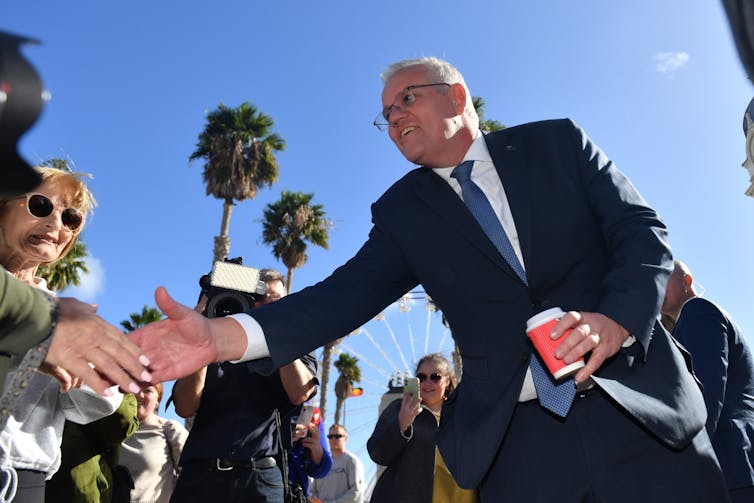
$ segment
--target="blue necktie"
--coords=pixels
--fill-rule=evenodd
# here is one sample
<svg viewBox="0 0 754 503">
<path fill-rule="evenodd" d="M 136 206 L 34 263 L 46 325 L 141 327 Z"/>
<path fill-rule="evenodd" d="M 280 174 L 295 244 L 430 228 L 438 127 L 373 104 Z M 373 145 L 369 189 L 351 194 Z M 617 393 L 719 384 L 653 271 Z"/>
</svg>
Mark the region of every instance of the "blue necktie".
<svg viewBox="0 0 754 503">
<path fill-rule="evenodd" d="M 525 271 L 518 259 L 507 235 L 485 194 L 471 179 L 471 174 L 473 162 L 467 160 L 456 167 L 450 176 L 456 178 L 462 188 L 462 197 L 464 202 L 491 241 L 497 248 L 503 257 L 524 283 L 528 285 Z M 548 371 L 544 368 L 536 355 L 532 353 L 530 367 L 532 376 L 540 404 L 547 409 L 562 417 L 566 416 L 573 401 L 576 392 L 573 378 L 557 384 L 552 380 Z"/>
</svg>

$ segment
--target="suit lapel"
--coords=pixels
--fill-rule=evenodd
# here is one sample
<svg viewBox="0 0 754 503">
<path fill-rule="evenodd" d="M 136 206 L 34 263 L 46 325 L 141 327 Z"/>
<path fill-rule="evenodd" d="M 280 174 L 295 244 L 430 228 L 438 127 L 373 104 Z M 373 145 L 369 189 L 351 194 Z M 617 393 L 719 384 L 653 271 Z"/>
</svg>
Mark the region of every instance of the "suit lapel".
<svg viewBox="0 0 754 503">
<path fill-rule="evenodd" d="M 531 248 L 532 238 L 532 205 L 535 200 L 531 192 L 529 172 L 523 157 L 524 153 L 508 134 L 485 134 L 484 138 L 496 169 L 503 185 L 515 225 L 527 275 L 530 284 L 532 279 L 531 260 L 533 256 Z"/>
<path fill-rule="evenodd" d="M 461 199 L 443 179 L 428 168 L 422 168 L 422 176 L 418 177 L 414 187 L 417 194 L 440 218 L 471 243 L 499 267 L 519 281 L 520 279 L 487 236 Z"/>
</svg>

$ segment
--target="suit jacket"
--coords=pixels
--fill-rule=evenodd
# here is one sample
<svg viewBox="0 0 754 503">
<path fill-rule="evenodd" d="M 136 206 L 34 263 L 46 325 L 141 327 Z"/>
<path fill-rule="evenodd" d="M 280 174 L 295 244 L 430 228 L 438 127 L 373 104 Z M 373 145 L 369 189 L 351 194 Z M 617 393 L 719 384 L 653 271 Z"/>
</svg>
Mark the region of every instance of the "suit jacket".
<svg viewBox="0 0 754 503">
<path fill-rule="evenodd" d="M 13 277 L 4 269 L 0 267 L 0 392 L 3 388 L 3 383 L 8 370 L 11 356 L 25 353 L 29 349 L 37 345 L 51 335 L 57 312 L 55 308 L 55 300 L 39 289 L 32 287 Z"/>
<path fill-rule="evenodd" d="M 712 302 L 703 298 L 698 297 L 688 300 L 683 306 L 673 335 L 691 352 L 695 371 L 704 386 L 703 393 L 708 414 L 706 428 L 720 463 L 729 489 L 754 486 L 754 452 L 751 445 L 754 440 L 754 359 L 745 342 L 743 335 L 730 316 L 722 309 Z"/>
<path fill-rule="evenodd" d="M 520 125 L 484 136 L 506 192 L 518 232 L 529 286 L 519 279 L 450 186 L 429 168 L 416 168 L 396 183 L 372 206 L 373 225 L 369 238 L 356 255 L 324 281 L 253 312 L 264 331 L 272 360 L 260 364 L 278 366 L 358 327 L 419 282 L 445 313 L 463 358 L 463 379 L 444 407 L 437 441 L 447 465 L 461 487 L 477 487 L 494 460 L 519 395 L 532 349 L 525 332 L 525 321 L 534 314 L 556 305 L 566 310 L 595 311 L 614 319 L 636 337 L 638 343 L 604 363 L 594 381 L 660 440 L 675 448 L 685 447 L 704 424 L 705 416 L 702 396 L 681 354 L 656 319 L 672 263 L 664 224 L 612 162 L 569 119 Z"/>
</svg>

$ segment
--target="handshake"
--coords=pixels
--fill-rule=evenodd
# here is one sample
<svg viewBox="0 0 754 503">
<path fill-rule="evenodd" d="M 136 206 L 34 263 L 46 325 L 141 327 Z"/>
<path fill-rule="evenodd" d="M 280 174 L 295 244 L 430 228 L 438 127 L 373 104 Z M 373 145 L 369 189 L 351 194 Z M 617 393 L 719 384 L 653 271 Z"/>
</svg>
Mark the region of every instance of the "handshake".
<svg viewBox="0 0 754 503">
<path fill-rule="evenodd" d="M 258 269 L 242 266 L 239 258 L 228 261 L 216 261 L 211 273 L 201 278 L 202 295 L 207 297 L 206 307 L 202 313 L 207 322 L 196 316 L 194 311 L 173 302 L 163 289 L 158 290 L 156 297 L 159 307 L 175 321 L 179 319 L 194 328 L 165 332 L 162 325 L 172 326 L 169 319 L 154 323 L 127 336 L 97 316 L 95 308 L 71 298 L 59 299 L 60 318 L 43 367 L 59 380 L 63 390 L 68 390 L 78 380 L 74 375 L 100 393 L 107 394 L 112 383 L 127 391 L 136 393 L 144 385 L 182 377 L 209 363 L 226 359 L 219 344 L 220 338 L 207 329 L 214 321 L 226 325 L 228 321 L 240 329 L 238 322 L 221 319 L 227 315 L 248 311 L 259 298 L 263 298 L 267 291 L 265 281 L 260 281 Z M 241 345 L 246 339 L 245 335 L 237 341 L 238 350 L 234 358 L 242 356 Z M 182 336 L 196 330 L 193 337 Z"/>
</svg>

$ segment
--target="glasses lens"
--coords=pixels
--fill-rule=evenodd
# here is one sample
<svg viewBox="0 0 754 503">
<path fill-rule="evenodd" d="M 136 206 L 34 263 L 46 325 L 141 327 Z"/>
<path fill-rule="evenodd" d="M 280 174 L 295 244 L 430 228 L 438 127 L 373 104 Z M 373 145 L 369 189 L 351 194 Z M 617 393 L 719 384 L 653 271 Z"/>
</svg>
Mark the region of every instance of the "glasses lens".
<svg viewBox="0 0 754 503">
<path fill-rule="evenodd" d="M 432 382 L 438 382 L 442 379 L 442 375 L 441 375 L 437 373 L 433 373 L 429 376 L 421 372 L 416 374 L 416 376 L 419 380 L 419 381 L 423 383 L 424 382 L 429 378 Z"/>
<path fill-rule="evenodd" d="M 378 130 L 383 131 L 387 129 L 388 127 L 388 122 L 385 118 L 382 112 L 377 115 L 377 116 L 373 122 L 373 124 Z"/>
<path fill-rule="evenodd" d="M 329 439 L 339 439 L 345 436 L 342 434 L 328 434 L 327 437 Z"/>
<path fill-rule="evenodd" d="M 51 200 L 47 197 L 41 194 L 33 194 L 28 197 L 27 202 L 27 208 L 29 213 L 36 218 L 46 218 L 53 212 L 54 206 Z M 71 208 L 66 208 L 61 215 L 61 220 L 64 226 L 73 231 L 77 230 L 81 225 L 83 221 L 83 216 L 78 210 Z"/>
<path fill-rule="evenodd" d="M 78 210 L 70 208 L 66 208 L 62 213 L 61 218 L 62 222 L 69 230 L 74 231 L 78 229 L 81 225 L 83 220 L 82 214 Z"/>
<path fill-rule="evenodd" d="M 53 210 L 53 205 L 49 198 L 40 194 L 33 194 L 27 198 L 27 208 L 30 214 L 38 218 L 44 218 L 50 215 Z"/>
</svg>

